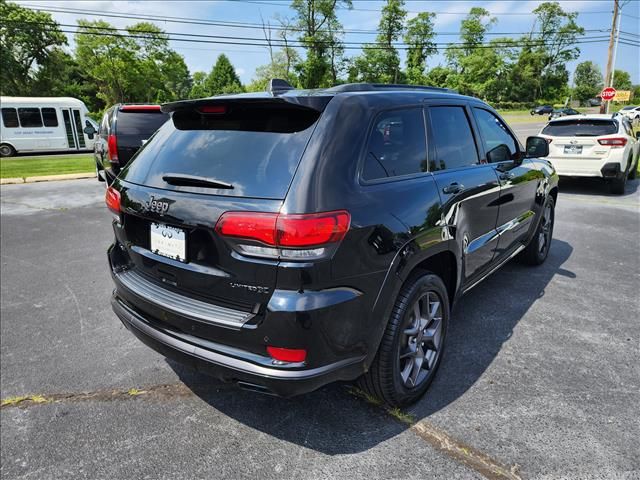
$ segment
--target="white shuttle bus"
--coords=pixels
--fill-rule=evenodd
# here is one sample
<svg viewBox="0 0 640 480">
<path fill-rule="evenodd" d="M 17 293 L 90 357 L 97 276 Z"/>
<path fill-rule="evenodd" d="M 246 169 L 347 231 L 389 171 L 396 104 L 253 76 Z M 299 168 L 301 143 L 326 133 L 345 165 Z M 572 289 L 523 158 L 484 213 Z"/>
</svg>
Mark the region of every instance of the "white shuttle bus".
<svg viewBox="0 0 640 480">
<path fill-rule="evenodd" d="M 90 125 L 97 129 L 96 123 L 88 117 L 88 111 L 83 101 L 69 97 L 17 97 L 1 96 L 0 100 L 1 116 L 0 143 L 0 157 L 7 157 L 21 152 L 67 151 L 71 152 L 87 150 L 93 150 L 94 138 L 90 138 L 83 130 Z"/>
</svg>

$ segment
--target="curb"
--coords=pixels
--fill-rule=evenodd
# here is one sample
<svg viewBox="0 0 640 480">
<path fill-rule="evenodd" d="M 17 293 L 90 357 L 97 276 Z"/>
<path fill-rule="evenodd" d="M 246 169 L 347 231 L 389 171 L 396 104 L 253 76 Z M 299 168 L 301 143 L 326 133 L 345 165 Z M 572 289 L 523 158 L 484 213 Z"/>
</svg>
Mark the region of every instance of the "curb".
<svg viewBox="0 0 640 480">
<path fill-rule="evenodd" d="M 55 175 L 35 176 L 23 178 L 6 178 L 0 179 L 0 185 L 11 184 L 33 183 L 40 182 L 55 181 L 66 180 L 81 179 L 96 178 L 96 172 L 87 172 L 85 173 L 78 173 Z"/>
</svg>

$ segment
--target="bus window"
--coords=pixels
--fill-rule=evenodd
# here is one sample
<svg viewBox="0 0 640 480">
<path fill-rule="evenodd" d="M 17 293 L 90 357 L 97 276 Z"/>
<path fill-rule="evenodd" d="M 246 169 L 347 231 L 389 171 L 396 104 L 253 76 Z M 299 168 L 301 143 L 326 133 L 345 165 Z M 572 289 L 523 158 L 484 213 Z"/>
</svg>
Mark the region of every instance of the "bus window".
<svg viewBox="0 0 640 480">
<path fill-rule="evenodd" d="M 58 127 L 58 122 L 56 110 L 53 108 L 42 108 L 42 114 L 43 122 L 45 127 Z"/>
<path fill-rule="evenodd" d="M 1 110 L 2 114 L 2 118 L 5 128 L 18 128 L 19 126 L 18 118 L 17 113 L 15 108 L 2 108 Z"/>
<path fill-rule="evenodd" d="M 20 119 L 20 123 L 23 128 L 32 127 L 43 127 L 41 114 L 39 108 L 18 108 L 18 114 Z"/>
</svg>

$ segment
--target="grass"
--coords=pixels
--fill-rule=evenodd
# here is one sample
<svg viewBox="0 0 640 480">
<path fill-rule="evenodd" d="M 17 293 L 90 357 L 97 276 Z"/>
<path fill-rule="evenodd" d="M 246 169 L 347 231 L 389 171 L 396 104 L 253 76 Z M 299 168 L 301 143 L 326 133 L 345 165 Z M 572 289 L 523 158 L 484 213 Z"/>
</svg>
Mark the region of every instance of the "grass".
<svg viewBox="0 0 640 480">
<path fill-rule="evenodd" d="M 23 178 L 35 176 L 77 173 L 88 173 L 94 171 L 95 167 L 92 153 L 84 155 L 58 155 L 23 157 L 13 157 L 0 159 L 0 178 Z"/>
</svg>

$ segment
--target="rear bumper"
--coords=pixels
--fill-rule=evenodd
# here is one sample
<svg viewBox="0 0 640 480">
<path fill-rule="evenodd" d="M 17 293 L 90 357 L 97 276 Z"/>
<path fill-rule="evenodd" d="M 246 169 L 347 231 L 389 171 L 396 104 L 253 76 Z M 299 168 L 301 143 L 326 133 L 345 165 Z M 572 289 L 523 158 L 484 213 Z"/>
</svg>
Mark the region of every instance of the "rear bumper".
<svg viewBox="0 0 640 480">
<path fill-rule="evenodd" d="M 111 301 L 113 310 L 128 330 L 148 346 L 165 356 L 209 374 L 223 381 L 237 383 L 244 387 L 285 397 L 306 393 L 332 382 L 342 380 L 351 380 L 362 374 L 364 356 L 346 359 L 330 364 L 310 369 L 302 369 L 295 365 L 291 368 L 270 366 L 271 359 L 238 349 L 197 338 L 162 325 L 138 312 L 115 292 Z"/>
<path fill-rule="evenodd" d="M 587 177 L 614 178 L 626 169 L 626 164 L 621 154 L 619 159 L 609 154 L 606 158 L 600 159 L 585 159 L 552 157 L 547 157 L 554 167 L 559 176 Z"/>
</svg>

